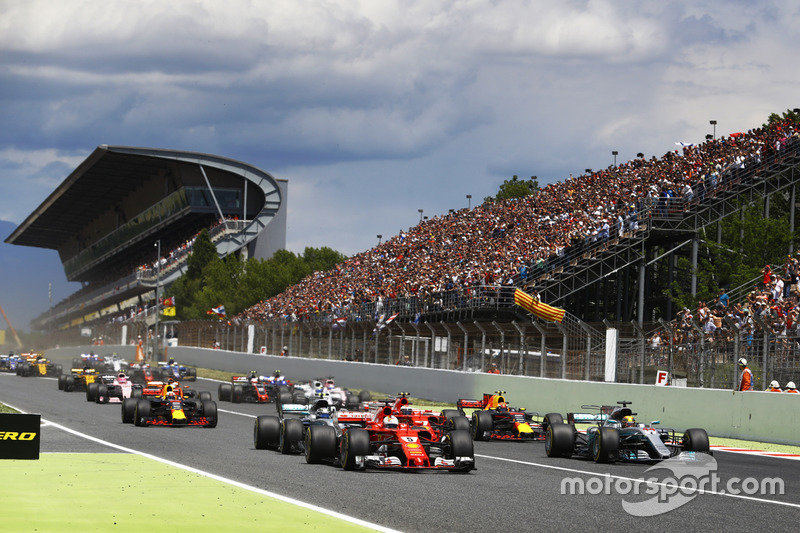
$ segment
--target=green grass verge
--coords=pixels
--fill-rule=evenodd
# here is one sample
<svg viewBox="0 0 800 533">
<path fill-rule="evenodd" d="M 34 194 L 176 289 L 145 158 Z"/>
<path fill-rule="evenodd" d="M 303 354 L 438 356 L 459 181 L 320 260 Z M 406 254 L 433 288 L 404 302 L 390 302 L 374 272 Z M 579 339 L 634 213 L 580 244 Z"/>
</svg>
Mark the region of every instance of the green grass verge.
<svg viewBox="0 0 800 533">
<path fill-rule="evenodd" d="M 17 413 L 19 412 L 1 403 L 0 404 L 0 413 Z"/>
<path fill-rule="evenodd" d="M 174 467 L 135 454 L 113 453 L 93 453 L 89 454 L 42 454 L 38 461 L 4 460 L 2 464 L 4 479 L 14 482 L 3 483 L 0 489 L 0 499 L 3 503 L 2 531 L 33 531 L 44 532 L 89 531 L 142 532 L 155 524 L 179 526 L 178 530 L 195 532 L 244 531 L 274 532 L 293 531 L 307 531 L 344 532 L 373 530 L 349 522 Z"/>
</svg>

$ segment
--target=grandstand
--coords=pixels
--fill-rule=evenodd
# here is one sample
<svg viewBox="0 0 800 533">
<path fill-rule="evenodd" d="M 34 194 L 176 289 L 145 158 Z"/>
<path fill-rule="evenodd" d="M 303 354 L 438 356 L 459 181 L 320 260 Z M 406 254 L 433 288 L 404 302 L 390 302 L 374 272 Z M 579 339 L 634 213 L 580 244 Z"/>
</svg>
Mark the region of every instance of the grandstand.
<svg viewBox="0 0 800 533">
<path fill-rule="evenodd" d="M 675 312 L 670 294 L 675 283 L 688 284 L 676 271 L 677 257 L 686 258 L 695 272 L 702 234 L 716 232 L 722 219 L 741 216 L 747 205 L 761 206 L 767 218 L 771 198 L 785 199 L 793 233 L 797 184 L 800 180 L 800 136 L 797 128 L 800 109 L 768 126 L 709 140 L 648 159 L 640 154 L 635 160 L 549 185 L 531 197 L 491 202 L 430 219 L 346 260 L 330 272 L 316 272 L 298 284 L 224 322 L 181 323 L 174 326 L 180 344 L 276 354 L 286 345 L 293 356 L 354 360 L 391 364 L 410 354 L 415 366 L 480 372 L 494 353 L 504 373 L 559 378 L 646 383 L 657 369 L 667 369 L 671 378 L 696 386 L 732 386 L 736 380 L 735 360 L 747 352 L 759 380 L 773 374 L 800 381 L 800 330 L 796 340 L 774 342 L 773 331 L 753 329 L 749 340 L 734 328 L 713 337 L 699 334 L 682 343 L 673 334 Z M 561 323 L 534 319 L 513 302 L 517 288 L 538 295 L 542 302 L 568 310 Z M 250 209 L 240 220 L 224 220 L 230 213 L 204 221 L 217 225 L 223 242 L 252 216 Z M 154 270 L 146 266 L 121 279 L 152 289 Z M 126 285 L 105 284 L 98 293 L 81 295 L 82 302 L 109 301 L 108 292 L 127 290 Z M 647 344 L 657 328 L 671 337 L 657 351 Z M 180 275 L 181 257 L 158 270 L 166 276 Z M 138 253 L 152 254 L 153 237 L 149 237 Z M 93 268 L 76 259 L 73 266 L 80 273 Z M 146 321 L 133 320 L 135 326 L 146 334 Z M 691 278 L 691 293 L 694 297 L 696 278 Z M 699 327 L 691 322 L 689 332 Z"/>
<path fill-rule="evenodd" d="M 83 288 L 34 320 L 34 328 L 45 330 L 75 326 L 102 315 L 128 314 L 130 308 L 137 310 L 155 299 L 155 285 L 167 286 L 184 272 L 192 241 L 201 229 L 208 228 L 220 256 L 236 253 L 247 257 L 268 258 L 276 251 L 285 247 L 287 182 L 245 163 L 213 155 L 185 151 L 102 145 L 94 150 L 5 241 L 11 244 L 52 249 L 58 251 L 68 281 L 82 282 Z"/>
</svg>

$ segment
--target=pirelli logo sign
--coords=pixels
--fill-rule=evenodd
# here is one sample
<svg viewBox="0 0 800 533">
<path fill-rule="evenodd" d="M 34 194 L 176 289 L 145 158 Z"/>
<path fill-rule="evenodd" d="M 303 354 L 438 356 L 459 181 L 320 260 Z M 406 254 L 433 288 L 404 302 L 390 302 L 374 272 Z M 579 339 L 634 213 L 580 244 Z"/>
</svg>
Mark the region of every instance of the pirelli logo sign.
<svg viewBox="0 0 800 533">
<path fill-rule="evenodd" d="M 0 413 L 0 459 L 39 459 L 40 441 L 40 426 L 41 416 L 37 414 L 16 414 Z"/>
</svg>

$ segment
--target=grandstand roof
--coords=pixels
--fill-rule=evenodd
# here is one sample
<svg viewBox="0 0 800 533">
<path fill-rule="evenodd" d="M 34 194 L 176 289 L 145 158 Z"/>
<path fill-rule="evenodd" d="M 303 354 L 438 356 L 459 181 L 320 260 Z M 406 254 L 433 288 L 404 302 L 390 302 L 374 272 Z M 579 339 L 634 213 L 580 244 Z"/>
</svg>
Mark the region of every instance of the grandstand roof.
<svg viewBox="0 0 800 533">
<path fill-rule="evenodd" d="M 100 145 L 46 199 L 4 242 L 12 244 L 52 249 L 58 249 L 62 243 L 88 224 L 102 211 L 128 195 L 141 184 L 143 179 L 163 171 L 177 159 L 185 160 L 192 159 L 199 164 L 224 161 L 228 166 L 238 167 L 250 173 L 267 174 L 246 164 L 212 155 L 182 151 Z"/>
</svg>

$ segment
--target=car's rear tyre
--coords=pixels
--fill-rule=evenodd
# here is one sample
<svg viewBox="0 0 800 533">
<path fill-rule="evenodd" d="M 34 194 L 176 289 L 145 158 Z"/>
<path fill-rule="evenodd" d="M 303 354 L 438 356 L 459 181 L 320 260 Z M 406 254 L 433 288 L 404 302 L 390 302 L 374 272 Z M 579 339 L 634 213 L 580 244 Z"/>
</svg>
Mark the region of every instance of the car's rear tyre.
<svg viewBox="0 0 800 533">
<path fill-rule="evenodd" d="M 233 385 L 231 395 L 231 399 L 232 403 L 241 403 L 244 391 L 242 385 Z"/>
<path fill-rule="evenodd" d="M 342 438 L 342 442 L 340 460 L 342 468 L 346 470 L 352 470 L 358 467 L 357 457 L 367 455 L 370 450 L 370 440 L 368 431 L 357 428 L 352 428 L 345 432 Z"/>
<path fill-rule="evenodd" d="M 138 402 L 136 398 L 127 398 L 123 400 L 121 408 L 121 413 L 122 423 L 129 424 L 134 422 L 135 418 L 136 411 L 136 407 Z"/>
<path fill-rule="evenodd" d="M 705 452 L 709 452 L 710 448 L 709 439 L 706 430 L 699 428 L 691 428 L 686 430 L 682 440 L 684 451 Z"/>
<path fill-rule="evenodd" d="M 134 416 L 134 424 L 141 427 L 147 426 L 147 422 L 143 419 L 151 416 L 151 406 L 150 401 L 143 399 L 137 400 Z"/>
<path fill-rule="evenodd" d="M 448 422 L 450 430 L 464 430 L 469 436 L 471 428 L 470 420 L 465 416 L 460 415 L 451 417 Z"/>
<path fill-rule="evenodd" d="M 360 403 L 359 396 L 349 391 L 346 392 L 345 401 L 346 407 L 349 409 L 357 409 Z"/>
<path fill-rule="evenodd" d="M 62 390 L 63 391 L 65 387 L 64 387 L 67 375 L 61 375 L 59 376 L 58 377 L 58 390 Z"/>
<path fill-rule="evenodd" d="M 218 415 L 217 404 L 213 400 L 209 399 L 201 399 L 202 407 L 202 415 L 207 419 L 207 423 L 203 426 L 206 427 L 213 428 L 217 426 L 218 419 Z"/>
<path fill-rule="evenodd" d="M 219 401 L 231 401 L 232 389 L 232 385 L 229 383 L 223 383 L 219 385 L 218 392 L 218 397 Z"/>
<path fill-rule="evenodd" d="M 302 390 L 297 390 L 293 391 L 292 396 L 293 403 L 305 405 L 307 401 L 305 394 Z"/>
<path fill-rule="evenodd" d="M 548 457 L 570 457 L 574 451 L 575 441 L 575 433 L 572 425 L 561 423 L 550 423 L 545 433 L 545 452 Z"/>
<path fill-rule="evenodd" d="M 109 403 L 110 400 L 109 395 L 108 387 L 104 384 L 98 384 L 96 391 L 96 395 L 95 399 L 96 403 Z"/>
<path fill-rule="evenodd" d="M 549 413 L 545 415 L 542 421 L 542 429 L 545 433 L 548 427 L 552 425 L 559 424 L 563 424 L 564 423 L 562 415 L 558 413 Z"/>
<path fill-rule="evenodd" d="M 320 462 L 325 459 L 335 458 L 336 454 L 337 441 L 336 432 L 333 427 L 329 426 L 316 425 L 314 426 L 309 426 L 306 432 L 305 439 L 305 454 L 306 462 L 311 464 Z"/>
<path fill-rule="evenodd" d="M 201 400 L 207 401 L 211 401 L 212 400 L 212 396 L 210 392 L 206 391 L 202 391 L 198 393 L 198 398 Z"/>
<path fill-rule="evenodd" d="M 280 437 L 278 446 L 279 450 L 282 454 L 288 454 L 292 452 L 293 447 L 293 443 L 300 442 L 303 440 L 303 424 L 301 420 L 294 418 L 282 419 L 281 424 Z"/>
<path fill-rule="evenodd" d="M 196 368 L 188 368 L 187 371 L 187 375 L 186 379 L 189 381 L 196 381 L 197 377 L 197 372 Z"/>
<path fill-rule="evenodd" d="M 279 391 L 276 401 L 276 403 L 281 405 L 286 404 L 291 404 L 292 402 L 292 395 L 290 392 L 282 391 L 280 393 Z"/>
<path fill-rule="evenodd" d="M 493 429 L 493 420 L 490 412 L 477 410 L 472 413 L 471 430 L 473 440 L 478 441 L 485 440 L 485 433 L 490 433 Z"/>
<path fill-rule="evenodd" d="M 619 449 L 619 433 L 617 429 L 609 427 L 599 427 L 592 443 L 591 451 L 593 460 L 597 463 L 612 463 L 616 461 Z"/>
<path fill-rule="evenodd" d="M 88 383 L 86 390 L 86 399 L 88 402 L 92 402 L 96 400 L 97 396 L 97 391 L 99 384 L 97 383 Z"/>
<path fill-rule="evenodd" d="M 463 416 L 462 412 L 457 409 L 443 409 L 441 412 L 442 416 L 447 420 L 457 416 Z"/>
<path fill-rule="evenodd" d="M 370 391 L 364 390 L 363 390 L 359 392 L 358 397 L 360 402 L 366 402 L 371 401 L 372 397 Z"/>
<path fill-rule="evenodd" d="M 72 392 L 74 389 L 74 383 L 75 381 L 73 376 L 68 374 L 65 378 L 64 386 L 64 390 L 67 392 Z"/>
<path fill-rule="evenodd" d="M 277 446 L 280 438 L 280 421 L 279 417 L 268 415 L 257 416 L 254 426 L 254 447 L 257 449 L 265 449 Z"/>
<path fill-rule="evenodd" d="M 143 389 L 136 386 L 135 385 L 131 392 L 131 398 L 138 399 L 144 398 L 143 397 Z"/>
</svg>

